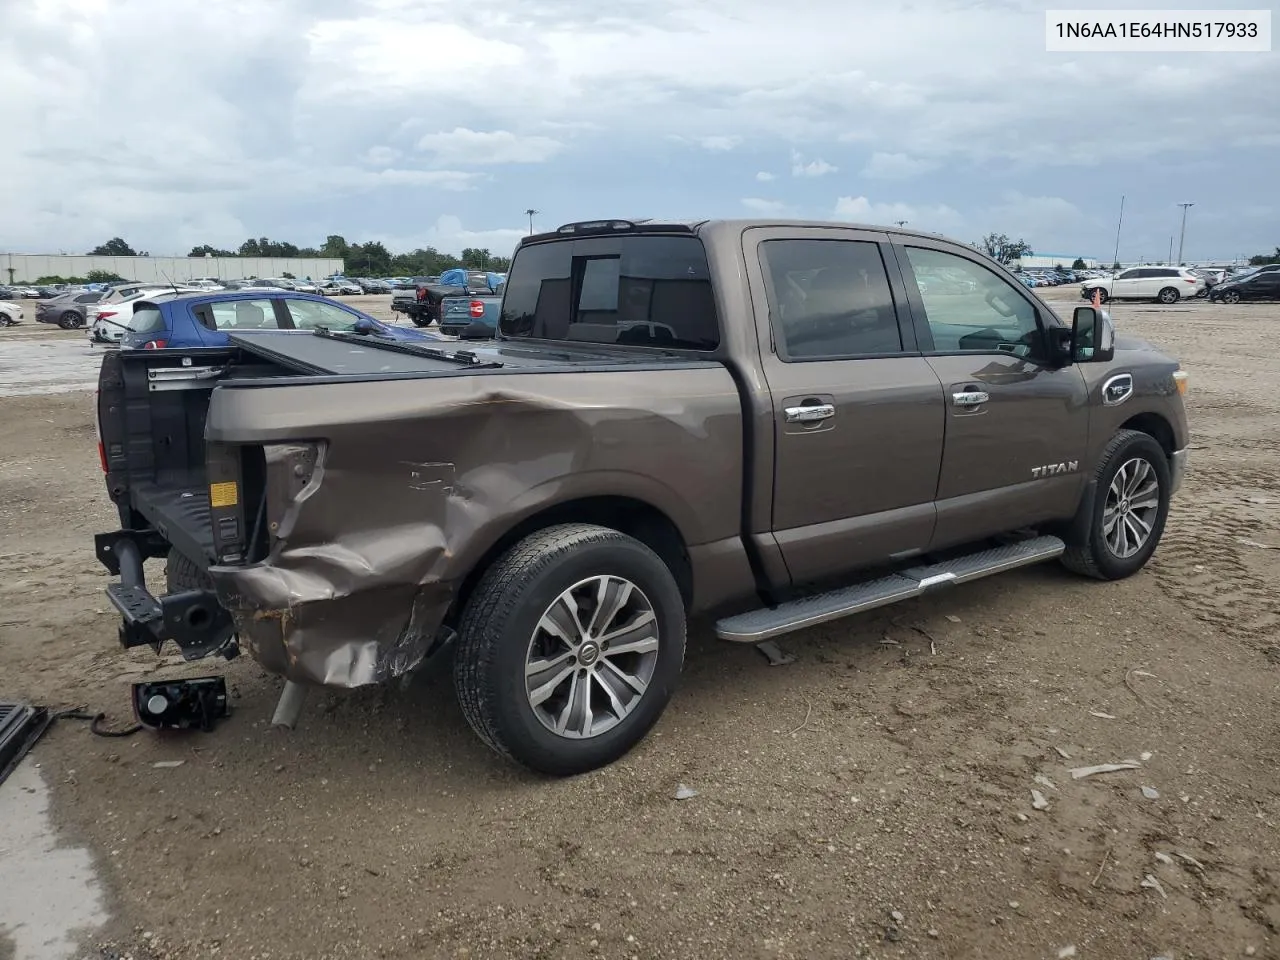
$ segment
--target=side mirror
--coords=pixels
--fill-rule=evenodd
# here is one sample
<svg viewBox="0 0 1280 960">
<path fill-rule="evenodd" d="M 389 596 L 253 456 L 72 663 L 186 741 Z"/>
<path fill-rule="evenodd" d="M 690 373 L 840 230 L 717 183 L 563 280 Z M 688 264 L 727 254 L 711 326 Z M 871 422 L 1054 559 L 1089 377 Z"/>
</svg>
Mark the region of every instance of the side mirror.
<svg viewBox="0 0 1280 960">
<path fill-rule="evenodd" d="M 1075 307 L 1073 318 L 1070 355 L 1072 362 L 1107 362 L 1113 359 L 1115 351 L 1115 335 L 1114 326 L 1107 312 L 1091 306 Z"/>
<path fill-rule="evenodd" d="M 374 334 L 376 331 L 375 325 L 367 319 L 361 318 L 356 320 L 352 327 L 352 331 L 357 334 L 364 335 Z"/>
</svg>

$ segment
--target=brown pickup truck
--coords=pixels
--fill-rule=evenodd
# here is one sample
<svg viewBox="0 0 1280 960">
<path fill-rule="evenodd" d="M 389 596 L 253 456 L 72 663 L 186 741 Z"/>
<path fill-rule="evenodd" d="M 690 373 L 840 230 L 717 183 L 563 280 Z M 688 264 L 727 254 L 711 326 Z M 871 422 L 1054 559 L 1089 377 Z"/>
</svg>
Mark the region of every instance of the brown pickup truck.
<svg viewBox="0 0 1280 960">
<path fill-rule="evenodd" d="M 566 775 L 609 763 L 638 742 L 657 720 L 679 680 L 688 616 L 708 614 L 720 639 L 757 644 L 802 628 L 1055 557 L 1073 571 L 1106 580 L 1135 574 L 1154 552 L 1186 465 L 1185 372 L 1148 344 L 1118 336 L 1104 311 L 1078 306 L 1069 325 L 1003 268 L 969 247 L 931 234 L 843 224 L 771 221 L 635 222 L 576 223 L 522 241 L 514 257 L 494 342 L 427 346 L 326 330 L 233 336 L 230 348 L 120 352 L 103 358 L 98 402 L 103 468 L 122 528 L 96 537 L 126 646 L 176 642 L 188 658 L 246 650 L 293 688 L 366 685 L 406 674 L 437 654 L 451 655 L 456 689 L 468 722 L 491 747 L 537 770 Z M 147 590 L 142 561 L 167 557 L 165 596 Z"/>
</svg>

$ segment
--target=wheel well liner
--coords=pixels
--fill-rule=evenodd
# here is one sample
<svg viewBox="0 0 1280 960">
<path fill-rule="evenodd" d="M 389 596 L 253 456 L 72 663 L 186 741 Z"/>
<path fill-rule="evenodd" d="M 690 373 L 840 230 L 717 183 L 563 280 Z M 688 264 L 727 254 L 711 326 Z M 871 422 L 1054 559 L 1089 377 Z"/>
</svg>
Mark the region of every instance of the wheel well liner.
<svg viewBox="0 0 1280 960">
<path fill-rule="evenodd" d="M 1171 456 L 1175 449 L 1175 438 L 1173 428 L 1163 416 L 1155 413 L 1147 412 L 1135 415 L 1121 425 L 1121 429 L 1128 429 L 1145 433 L 1153 437 L 1159 444 L 1167 456 Z"/>
<path fill-rule="evenodd" d="M 664 513 L 646 502 L 629 497 L 611 496 L 598 496 L 573 500 L 554 505 L 523 519 L 491 546 L 465 577 L 453 605 L 454 612 L 461 611 L 482 575 L 504 552 L 516 543 L 539 530 L 562 523 L 589 523 L 616 530 L 634 538 L 652 549 L 672 572 L 687 609 L 692 602 L 693 594 L 692 568 L 686 545 L 675 523 Z"/>
</svg>

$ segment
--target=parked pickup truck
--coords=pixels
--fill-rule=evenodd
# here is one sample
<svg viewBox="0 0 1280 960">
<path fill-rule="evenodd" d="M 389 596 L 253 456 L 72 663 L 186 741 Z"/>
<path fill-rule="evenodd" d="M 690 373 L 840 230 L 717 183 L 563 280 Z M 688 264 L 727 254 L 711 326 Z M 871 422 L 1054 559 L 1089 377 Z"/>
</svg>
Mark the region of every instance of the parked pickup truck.
<svg viewBox="0 0 1280 960">
<path fill-rule="evenodd" d="M 443 272 L 437 280 L 417 279 L 411 288 L 397 290 L 393 293 L 391 311 L 405 314 L 418 328 L 445 322 L 443 302 L 450 297 L 488 298 L 501 289 L 502 277 L 495 273 L 469 272 L 461 268 L 454 268 Z"/>
<path fill-rule="evenodd" d="M 444 298 L 441 303 L 439 327 L 442 334 L 470 339 L 487 339 L 493 337 L 497 328 L 503 293 L 494 294 Z"/>
<path fill-rule="evenodd" d="M 1069 325 L 1001 266 L 966 245 L 901 229 L 762 220 L 679 223 L 612 221 L 571 224 L 521 241 L 509 276 L 496 339 L 476 344 L 401 344 L 335 332 L 233 334 L 227 348 L 122 352 L 103 358 L 98 409 L 103 468 L 121 528 L 96 537 L 126 646 L 175 642 L 188 658 L 243 649 L 295 685 L 354 687 L 402 676 L 437 654 L 451 657 L 455 688 L 469 724 L 489 746 L 539 771 L 571 775 L 619 758 L 652 728 L 678 683 L 690 615 L 711 614 L 720 639 L 755 644 L 810 626 L 1052 558 L 1078 573 L 1109 581 L 1137 573 L 1155 550 L 1186 465 L 1188 438 L 1180 365 L 1142 341 L 1117 336 L 1105 311 L 1081 305 Z M 142 571 L 145 558 L 167 557 L 167 592 L 150 593 Z M 974 283 L 963 291 L 929 281 L 958 275 Z"/>
</svg>

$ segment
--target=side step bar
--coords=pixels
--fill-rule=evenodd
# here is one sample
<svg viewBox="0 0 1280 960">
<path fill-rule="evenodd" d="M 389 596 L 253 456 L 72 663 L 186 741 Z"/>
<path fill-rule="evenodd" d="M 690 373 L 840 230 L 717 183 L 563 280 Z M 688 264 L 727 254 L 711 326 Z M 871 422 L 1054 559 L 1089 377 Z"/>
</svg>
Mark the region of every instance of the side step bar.
<svg viewBox="0 0 1280 960">
<path fill-rule="evenodd" d="M 939 588 L 965 583 L 999 573 L 1056 558 L 1064 552 L 1066 544 L 1058 537 L 1040 536 L 1034 538 L 977 552 L 934 564 L 914 567 L 881 578 L 852 585 L 822 594 L 797 599 L 773 608 L 764 608 L 721 619 L 714 626 L 719 639 L 736 642 L 757 643 L 805 628 L 916 597 Z"/>
</svg>

